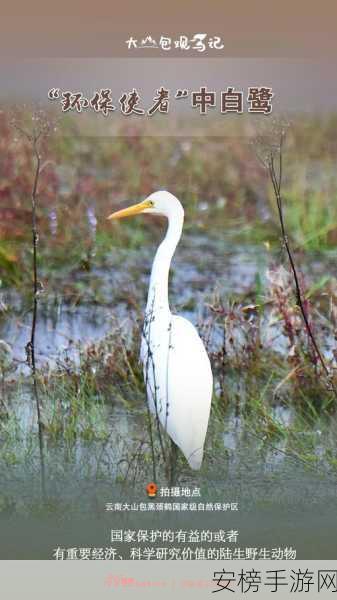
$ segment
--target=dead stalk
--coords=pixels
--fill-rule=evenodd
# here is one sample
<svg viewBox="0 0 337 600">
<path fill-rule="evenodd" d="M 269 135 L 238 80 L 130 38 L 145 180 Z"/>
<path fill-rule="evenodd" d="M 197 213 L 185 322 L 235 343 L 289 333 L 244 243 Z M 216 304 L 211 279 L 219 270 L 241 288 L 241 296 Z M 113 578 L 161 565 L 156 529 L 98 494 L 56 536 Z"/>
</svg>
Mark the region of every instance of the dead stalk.
<svg viewBox="0 0 337 600">
<path fill-rule="evenodd" d="M 305 302 L 299 281 L 299 276 L 287 233 L 284 218 L 282 192 L 281 194 L 283 167 L 283 148 L 285 137 L 285 129 L 281 127 L 277 144 L 272 146 L 265 144 L 261 138 L 256 139 L 259 145 L 267 149 L 267 153 L 264 157 L 258 156 L 262 163 L 267 169 L 270 177 L 277 206 L 277 211 L 281 230 L 282 242 L 286 252 L 294 282 L 296 302 L 302 316 L 307 334 L 314 350 L 316 356 L 324 372 L 328 379 L 329 387 L 337 398 L 337 390 L 332 380 L 330 372 L 327 366 L 312 329 L 305 306 Z M 275 165 L 275 155 L 278 154 L 278 166 Z"/>
<path fill-rule="evenodd" d="M 32 245 L 33 257 L 32 261 L 33 281 L 33 296 L 32 319 L 30 339 L 26 346 L 27 362 L 30 368 L 33 382 L 33 393 L 36 405 L 38 432 L 40 461 L 41 493 L 44 501 L 46 498 L 46 482 L 45 459 L 45 448 L 42 415 L 42 403 L 39 395 L 36 359 L 36 331 L 38 315 L 38 304 L 40 285 L 38 277 L 38 247 L 39 239 L 37 223 L 38 189 L 41 170 L 41 158 L 39 150 L 40 143 L 44 135 L 48 134 L 50 126 L 46 121 L 42 121 L 40 127 L 34 127 L 32 133 L 28 132 L 15 122 L 14 123 L 15 128 L 27 139 L 31 146 L 35 161 L 35 170 L 31 196 L 31 216 L 32 238 Z"/>
</svg>

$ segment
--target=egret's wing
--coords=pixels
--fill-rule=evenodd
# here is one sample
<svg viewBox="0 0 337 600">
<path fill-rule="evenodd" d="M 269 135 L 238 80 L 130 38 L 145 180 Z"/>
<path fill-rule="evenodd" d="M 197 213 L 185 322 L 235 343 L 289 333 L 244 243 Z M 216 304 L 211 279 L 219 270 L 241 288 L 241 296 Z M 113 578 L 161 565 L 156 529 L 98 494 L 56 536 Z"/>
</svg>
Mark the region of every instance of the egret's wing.
<svg viewBox="0 0 337 600">
<path fill-rule="evenodd" d="M 213 380 L 210 362 L 204 346 L 194 326 L 187 320 L 179 316 L 172 316 L 172 326 L 168 356 L 167 379 L 167 407 L 166 428 L 168 433 L 184 454 L 192 469 L 200 468 L 203 456 L 203 449 L 209 418 L 212 394 Z"/>
</svg>

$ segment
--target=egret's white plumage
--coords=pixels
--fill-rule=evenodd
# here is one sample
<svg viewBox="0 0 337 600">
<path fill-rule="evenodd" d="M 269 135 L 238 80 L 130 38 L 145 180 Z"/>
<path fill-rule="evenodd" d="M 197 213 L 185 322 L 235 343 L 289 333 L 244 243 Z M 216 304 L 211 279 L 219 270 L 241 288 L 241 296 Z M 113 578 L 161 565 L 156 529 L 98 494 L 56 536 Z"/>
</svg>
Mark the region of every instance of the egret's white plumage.
<svg viewBox="0 0 337 600">
<path fill-rule="evenodd" d="M 162 191 L 151 194 L 144 202 L 112 214 L 110 218 L 118 218 L 140 213 L 149 213 L 164 216 L 169 220 L 166 235 L 156 253 L 152 268 L 142 336 L 141 353 L 148 400 L 150 409 L 171 438 L 184 454 L 192 469 L 200 469 L 203 457 L 203 450 L 210 412 L 213 382 L 212 372 L 209 359 L 203 344 L 194 326 L 184 318 L 171 313 L 168 300 L 168 279 L 171 260 L 182 233 L 184 214 L 182 206 L 178 199 L 169 192 Z"/>
</svg>

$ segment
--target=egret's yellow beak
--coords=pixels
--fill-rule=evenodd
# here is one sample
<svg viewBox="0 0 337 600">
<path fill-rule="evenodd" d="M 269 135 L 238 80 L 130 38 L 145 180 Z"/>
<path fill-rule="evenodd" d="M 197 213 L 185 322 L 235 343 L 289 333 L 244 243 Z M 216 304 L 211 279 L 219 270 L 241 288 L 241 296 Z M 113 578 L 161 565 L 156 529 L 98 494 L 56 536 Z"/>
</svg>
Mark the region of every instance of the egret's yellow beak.
<svg viewBox="0 0 337 600">
<path fill-rule="evenodd" d="M 138 214 L 142 213 L 145 209 L 150 208 L 154 205 L 153 204 L 152 201 L 148 200 L 144 200 L 143 202 L 136 204 L 124 209 L 115 212 L 111 214 L 106 218 L 110 220 L 115 219 L 119 219 Z"/>
</svg>

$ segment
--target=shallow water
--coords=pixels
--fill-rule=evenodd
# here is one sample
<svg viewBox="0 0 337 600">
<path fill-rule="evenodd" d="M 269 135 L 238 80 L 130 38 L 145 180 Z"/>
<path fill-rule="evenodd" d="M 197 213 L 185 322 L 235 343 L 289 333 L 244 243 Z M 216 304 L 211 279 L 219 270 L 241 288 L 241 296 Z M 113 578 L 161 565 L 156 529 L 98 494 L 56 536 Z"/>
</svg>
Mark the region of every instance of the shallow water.
<svg viewBox="0 0 337 600">
<path fill-rule="evenodd" d="M 333 418 L 321 437 L 318 422 L 310 433 L 316 438 L 311 452 L 318 460 L 312 465 L 288 451 L 287 435 L 273 443 L 254 433 L 248 419 L 243 417 L 238 407 L 228 407 L 221 418 L 213 417 L 220 444 L 214 451 L 210 435 L 202 473 L 194 474 L 184 467 L 180 474 L 180 482 L 201 484 L 212 494 L 221 494 L 230 485 L 232 500 L 237 494 L 248 507 L 251 501 L 256 506 L 263 505 L 266 498 L 277 504 L 304 503 L 307 493 L 312 498 L 319 496 L 330 504 L 335 475 L 326 466 L 324 455 L 337 429 Z M 77 361 L 79 347 L 101 339 L 110 332 L 115 318 L 126 325 L 133 310 L 127 297 L 135 298 L 137 305 L 145 306 L 150 268 L 156 244 L 141 249 L 128 250 L 116 248 L 106 257 L 104 266 L 95 267 L 88 273 L 78 273 L 73 277 L 85 287 L 94 286 L 99 292 L 100 302 L 81 301 L 74 304 L 64 300 L 62 286 L 57 294 L 46 293 L 41 296 L 36 337 L 37 357 L 40 366 L 47 363 L 52 367 L 66 356 Z M 271 258 L 261 246 L 239 245 L 187 233 L 179 246 L 172 265 L 170 295 L 172 309 L 187 317 L 196 324 L 201 320 L 209 317 L 205 303 L 209 302 L 215 290 L 227 298 L 237 293 L 243 297 L 256 287 L 257 276 L 264 287 L 267 268 Z M 143 405 L 136 404 L 131 410 L 112 397 L 111 403 L 102 408 L 102 418 L 109 431 L 109 439 L 86 441 L 80 437 L 69 443 L 64 440 L 48 444 L 47 455 L 49 493 L 72 498 L 77 496 L 87 481 L 89 487 L 97 482 L 114 482 L 126 478 L 139 480 L 136 463 L 129 464 L 129 456 L 137 452 L 142 456 L 139 444 L 144 438 L 146 419 Z M 28 391 L 24 391 L 13 403 L 18 429 L 16 447 L 20 459 L 13 476 L 11 471 L 1 473 L 2 487 L 18 494 L 28 484 L 27 495 L 32 494 L 31 483 L 38 491 L 39 461 L 36 443 L 31 449 L 31 433 L 36 434 L 36 417 L 34 400 Z M 19 370 L 28 373 L 28 368 L 25 364 L 25 346 L 29 338 L 31 317 L 24 300 L 13 289 L 2 293 L 1 301 L 10 307 L 9 314 L 3 313 L 0 322 L 0 337 L 10 344 Z M 280 352 L 287 352 L 287 342 L 277 327 L 263 328 L 264 342 Z M 287 428 L 296 417 L 295 408 L 277 403 L 273 409 L 275 419 Z M 310 264 L 314 276 L 319 273 L 321 266 L 318 262 Z M 212 342 L 217 344 L 217 330 Z M 140 459 L 139 469 L 145 468 Z M 319 485 L 322 476 L 326 483 Z M 306 436 L 306 430 L 297 434 Z"/>
<path fill-rule="evenodd" d="M 132 311 L 126 301 L 121 299 L 121 295 L 133 295 L 140 306 L 145 306 L 147 288 L 152 260 L 155 250 L 155 245 L 151 248 L 128 250 L 117 248 L 107 256 L 104 267 L 94 267 L 88 274 L 78 273 L 74 278 L 84 286 L 94 286 L 99 289 L 100 303 L 79 302 L 74 307 L 62 297 L 62 288 L 57 296 L 50 297 L 47 292 L 40 297 L 39 310 L 36 338 L 36 353 L 40 362 L 50 361 L 53 365 L 58 356 L 68 352 L 71 358 L 75 357 L 77 343 L 85 344 L 103 338 L 111 328 L 111 318 L 116 317 L 122 322 Z M 244 247 L 228 245 L 199 236 L 185 235 L 177 251 L 172 264 L 170 287 L 170 298 L 172 310 L 178 312 L 191 320 L 196 324 L 204 312 L 204 303 L 215 290 L 225 296 L 232 294 L 243 294 L 249 291 L 254 285 L 257 274 L 263 279 L 268 260 L 261 248 L 249 246 Z M 0 319 L 0 337 L 12 346 L 14 359 L 25 361 L 25 347 L 30 336 L 31 315 L 23 299 L 12 290 L 2 292 L 2 301 L 11 309 L 8 317 L 5 312 Z"/>
</svg>

